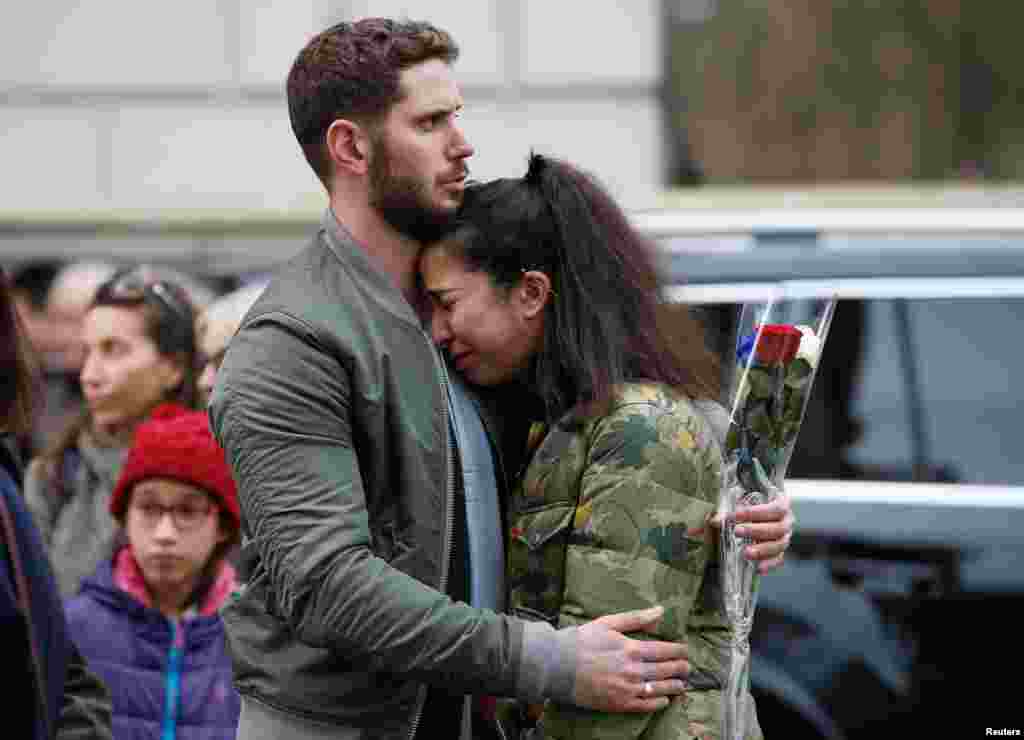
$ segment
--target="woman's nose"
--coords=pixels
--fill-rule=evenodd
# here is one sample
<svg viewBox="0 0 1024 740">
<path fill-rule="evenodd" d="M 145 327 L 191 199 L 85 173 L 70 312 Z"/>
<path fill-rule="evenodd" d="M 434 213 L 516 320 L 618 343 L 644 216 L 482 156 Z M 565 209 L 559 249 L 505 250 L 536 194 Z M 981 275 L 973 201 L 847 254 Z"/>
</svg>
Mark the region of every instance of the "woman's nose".
<svg viewBox="0 0 1024 740">
<path fill-rule="evenodd" d="M 431 332 L 433 341 L 439 346 L 443 347 L 449 343 L 452 339 L 452 335 L 449 324 L 442 312 L 435 310 L 431 318 Z"/>
<path fill-rule="evenodd" d="M 99 378 L 98 368 L 98 364 L 93 355 L 87 353 L 82 363 L 79 373 L 79 380 L 82 385 L 92 385 L 98 382 Z"/>
<path fill-rule="evenodd" d="M 207 362 L 204 367 L 197 382 L 200 392 L 208 397 L 212 392 L 214 386 L 216 373 L 216 368 L 213 362 Z"/>
</svg>

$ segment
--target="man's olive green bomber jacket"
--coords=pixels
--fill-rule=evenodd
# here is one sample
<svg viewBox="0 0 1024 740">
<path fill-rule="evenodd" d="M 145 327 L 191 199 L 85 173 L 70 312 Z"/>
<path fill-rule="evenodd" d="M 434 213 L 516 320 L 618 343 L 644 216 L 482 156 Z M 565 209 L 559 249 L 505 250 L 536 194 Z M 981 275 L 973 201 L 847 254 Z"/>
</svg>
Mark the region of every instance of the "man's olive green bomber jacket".
<svg viewBox="0 0 1024 740">
<path fill-rule="evenodd" d="M 213 432 L 224 448 L 238 485 L 243 522 L 243 558 L 249 578 L 222 611 L 238 689 L 242 695 L 291 713 L 339 727 L 339 738 L 408 738 L 414 734 L 428 683 L 471 692 L 572 701 L 575 660 L 573 630 L 557 632 L 546 623 L 530 623 L 452 602 L 444 593 L 452 530 L 456 451 L 450 449 L 444 365 L 416 314 L 391 281 L 372 266 L 366 254 L 328 210 L 313 243 L 281 267 L 232 340 L 219 373 L 209 411 Z"/>
</svg>

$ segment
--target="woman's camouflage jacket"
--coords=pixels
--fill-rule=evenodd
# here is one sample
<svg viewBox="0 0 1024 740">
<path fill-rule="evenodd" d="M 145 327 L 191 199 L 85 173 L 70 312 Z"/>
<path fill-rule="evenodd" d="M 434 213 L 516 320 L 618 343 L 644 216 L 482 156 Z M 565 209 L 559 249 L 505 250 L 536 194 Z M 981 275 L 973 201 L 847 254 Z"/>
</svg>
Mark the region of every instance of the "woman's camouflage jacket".
<svg viewBox="0 0 1024 740">
<path fill-rule="evenodd" d="M 662 605 L 666 608 L 656 638 L 686 641 L 692 669 L 687 694 L 653 715 L 611 715 L 548 703 L 542 716 L 543 735 L 549 738 L 676 738 L 717 736 L 719 704 L 729 640 L 729 625 L 720 607 L 717 544 L 707 523 L 717 508 L 722 460 L 719 442 L 703 410 L 708 409 L 660 385 L 649 383 L 624 386 L 607 415 L 573 425 L 566 420 L 548 430 L 535 430 L 536 446 L 510 508 L 509 583 L 512 612 L 523 617 L 547 620 L 558 626 L 580 624 L 606 614 Z"/>
</svg>

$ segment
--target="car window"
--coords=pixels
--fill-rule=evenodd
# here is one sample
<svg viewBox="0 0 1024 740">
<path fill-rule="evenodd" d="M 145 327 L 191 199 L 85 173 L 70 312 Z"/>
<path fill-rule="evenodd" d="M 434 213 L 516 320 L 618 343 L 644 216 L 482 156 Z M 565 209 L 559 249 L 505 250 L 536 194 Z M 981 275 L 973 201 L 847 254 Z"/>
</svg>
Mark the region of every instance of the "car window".
<svg viewBox="0 0 1024 740">
<path fill-rule="evenodd" d="M 1024 343 L 1017 340 L 1024 321 L 1024 298 L 959 298 L 918 300 L 844 300 L 839 303 L 787 477 L 903 481 L 922 480 L 1024 486 L 1024 452 L 1018 449 L 1017 411 L 1024 408 L 1024 382 L 1015 379 L 1024 367 Z M 735 366 L 730 351 L 739 304 L 707 304 L 690 307 L 708 331 L 709 342 L 721 356 L 724 369 Z M 904 362 L 908 356 L 904 338 L 909 338 L 909 355 L 914 365 L 909 374 Z"/>
<path fill-rule="evenodd" d="M 1024 363 L 1024 345 L 1018 340 L 1024 316 L 1024 298 L 910 300 L 905 303 L 906 317 L 919 386 L 926 453 L 932 469 L 943 469 L 958 481 L 982 484 L 1024 485 L 1024 457 L 1018 445 L 1018 409 L 1024 409 L 1024 386 L 1018 378 Z M 849 448 L 848 461 L 865 469 L 905 467 L 913 462 L 914 428 L 905 372 L 899 303 L 891 300 L 866 301 L 863 361 L 853 391 L 851 412 L 862 432 Z M 844 339 L 840 332 L 830 336 L 827 352 Z"/>
</svg>

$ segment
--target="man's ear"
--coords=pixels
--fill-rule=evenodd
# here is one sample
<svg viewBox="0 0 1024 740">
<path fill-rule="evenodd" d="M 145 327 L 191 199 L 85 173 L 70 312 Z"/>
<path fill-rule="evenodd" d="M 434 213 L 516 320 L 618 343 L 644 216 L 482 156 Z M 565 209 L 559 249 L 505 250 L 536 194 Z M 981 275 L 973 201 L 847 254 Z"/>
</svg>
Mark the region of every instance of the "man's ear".
<svg viewBox="0 0 1024 740">
<path fill-rule="evenodd" d="M 353 174 L 364 175 L 368 172 L 371 143 L 365 128 L 354 122 L 344 119 L 335 119 L 327 130 L 326 143 L 329 156 L 333 163 L 335 168 Z"/>
<path fill-rule="evenodd" d="M 531 270 L 523 273 L 518 285 L 515 289 L 518 301 L 523 308 L 523 314 L 525 318 L 534 318 L 542 314 L 547 304 L 554 294 L 551 287 L 551 280 L 547 274 L 538 270 Z"/>
</svg>

